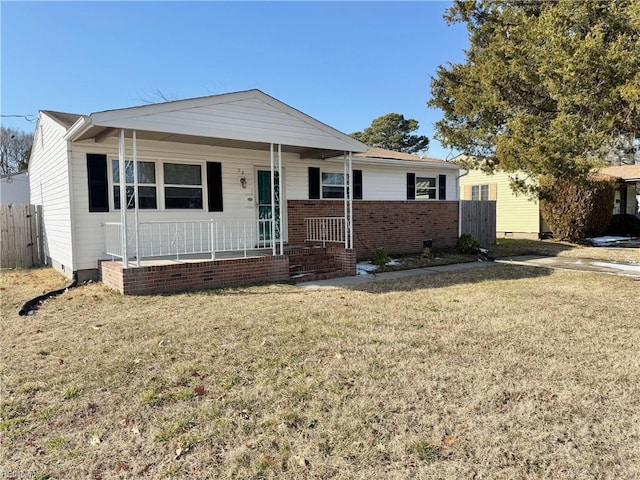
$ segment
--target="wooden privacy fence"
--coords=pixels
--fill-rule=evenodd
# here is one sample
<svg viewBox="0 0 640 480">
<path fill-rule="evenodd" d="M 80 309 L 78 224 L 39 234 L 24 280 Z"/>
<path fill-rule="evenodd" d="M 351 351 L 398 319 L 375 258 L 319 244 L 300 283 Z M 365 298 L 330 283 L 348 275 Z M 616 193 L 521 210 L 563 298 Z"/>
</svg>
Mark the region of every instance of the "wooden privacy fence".
<svg viewBox="0 0 640 480">
<path fill-rule="evenodd" d="M 496 242 L 496 201 L 461 201 L 461 224 L 462 222 L 461 232 L 471 234 L 480 244 L 485 246 L 495 244 Z"/>
<path fill-rule="evenodd" d="M 41 206 L 14 204 L 1 204 L 0 209 L 0 249 L 1 253 L 0 268 L 29 268 L 43 264 L 42 233 L 42 213 Z"/>
</svg>

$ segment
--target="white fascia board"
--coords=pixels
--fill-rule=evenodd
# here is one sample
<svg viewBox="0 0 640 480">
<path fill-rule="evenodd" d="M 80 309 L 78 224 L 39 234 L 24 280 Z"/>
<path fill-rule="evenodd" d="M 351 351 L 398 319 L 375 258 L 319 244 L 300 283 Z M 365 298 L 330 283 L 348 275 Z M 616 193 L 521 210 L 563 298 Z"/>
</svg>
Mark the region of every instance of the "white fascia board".
<svg viewBox="0 0 640 480">
<path fill-rule="evenodd" d="M 84 134 L 87 130 L 93 126 L 90 118 L 85 116 L 81 116 L 67 131 L 63 137 L 67 141 L 72 141 Z"/>
<path fill-rule="evenodd" d="M 421 161 L 402 160 L 371 158 L 353 158 L 353 164 L 364 165 L 379 165 L 402 166 L 418 168 L 448 169 L 453 170 L 460 170 L 461 168 L 455 164 L 445 163 L 433 163 Z M 343 159 L 340 157 L 333 157 L 324 161 L 334 163 L 342 163 Z"/>
</svg>

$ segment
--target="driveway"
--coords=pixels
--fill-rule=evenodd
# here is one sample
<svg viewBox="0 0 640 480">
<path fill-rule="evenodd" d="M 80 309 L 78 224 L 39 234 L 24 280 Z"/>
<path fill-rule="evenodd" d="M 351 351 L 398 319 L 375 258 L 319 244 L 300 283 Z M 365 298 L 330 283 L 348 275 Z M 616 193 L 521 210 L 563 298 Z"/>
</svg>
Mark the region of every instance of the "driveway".
<svg viewBox="0 0 640 480">
<path fill-rule="evenodd" d="M 496 260 L 497 263 L 513 265 L 522 265 L 574 271 L 587 271 L 591 272 L 612 274 L 640 278 L 640 264 L 619 263 L 577 258 L 559 257 L 523 256 Z"/>
</svg>

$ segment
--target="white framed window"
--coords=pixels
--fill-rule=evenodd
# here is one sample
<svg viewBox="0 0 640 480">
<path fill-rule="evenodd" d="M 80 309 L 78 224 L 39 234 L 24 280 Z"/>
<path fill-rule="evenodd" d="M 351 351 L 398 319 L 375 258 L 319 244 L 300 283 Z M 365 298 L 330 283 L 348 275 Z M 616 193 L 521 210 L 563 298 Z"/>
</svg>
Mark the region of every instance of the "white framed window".
<svg viewBox="0 0 640 480">
<path fill-rule="evenodd" d="M 203 209 L 203 198 L 202 165 L 198 164 L 176 163 L 172 163 L 164 162 L 163 167 L 164 205 L 165 209 Z"/>
<path fill-rule="evenodd" d="M 158 209 L 155 162 L 143 161 L 137 161 L 138 181 L 138 195 L 139 203 L 138 208 L 143 209 Z M 129 209 L 135 208 L 134 187 L 133 162 L 126 162 L 125 173 L 125 177 L 127 204 Z M 120 179 L 119 160 L 113 159 L 112 164 L 113 196 L 114 210 L 118 210 L 121 208 L 120 189 Z"/>
<path fill-rule="evenodd" d="M 416 189 L 415 196 L 416 199 L 437 199 L 437 181 L 436 177 L 416 177 L 416 181 L 415 188 Z"/>
<path fill-rule="evenodd" d="M 478 201 L 489 201 L 489 184 L 483 185 L 475 185 L 471 187 L 471 200 Z"/>
<path fill-rule="evenodd" d="M 340 173 L 322 172 L 321 177 L 321 183 L 322 199 L 344 199 L 344 173 Z"/>
</svg>

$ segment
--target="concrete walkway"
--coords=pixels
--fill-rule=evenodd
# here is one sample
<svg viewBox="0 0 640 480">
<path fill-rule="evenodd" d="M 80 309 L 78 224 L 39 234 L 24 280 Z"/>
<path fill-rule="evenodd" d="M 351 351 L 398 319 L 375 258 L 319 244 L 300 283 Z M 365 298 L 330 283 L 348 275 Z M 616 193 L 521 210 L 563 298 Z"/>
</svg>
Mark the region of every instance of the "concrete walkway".
<svg viewBox="0 0 640 480">
<path fill-rule="evenodd" d="M 298 286 L 304 288 L 327 287 L 344 287 L 380 281 L 400 279 L 404 278 L 442 273 L 463 271 L 482 268 L 490 268 L 499 265 L 516 265 L 574 271 L 582 271 L 611 274 L 636 278 L 640 279 L 640 264 L 623 264 L 585 259 L 560 257 L 518 256 L 510 258 L 500 259 L 493 262 L 474 262 L 454 264 L 439 266 L 362 275 L 299 283 Z"/>
<path fill-rule="evenodd" d="M 590 272 L 612 274 L 637 278 L 640 278 L 640 264 L 619 263 L 587 259 L 562 257 L 522 256 L 497 260 L 498 263 L 513 265 L 521 265 L 548 268 L 573 271 L 586 271 Z"/>
</svg>

